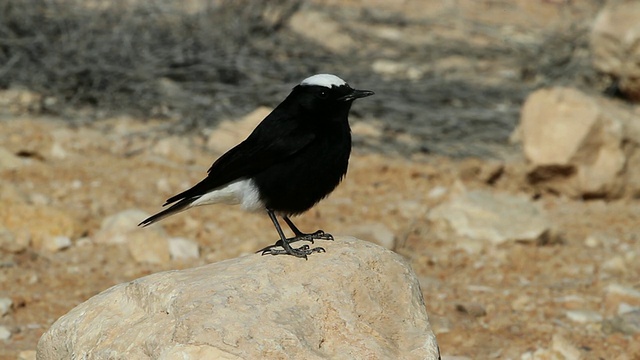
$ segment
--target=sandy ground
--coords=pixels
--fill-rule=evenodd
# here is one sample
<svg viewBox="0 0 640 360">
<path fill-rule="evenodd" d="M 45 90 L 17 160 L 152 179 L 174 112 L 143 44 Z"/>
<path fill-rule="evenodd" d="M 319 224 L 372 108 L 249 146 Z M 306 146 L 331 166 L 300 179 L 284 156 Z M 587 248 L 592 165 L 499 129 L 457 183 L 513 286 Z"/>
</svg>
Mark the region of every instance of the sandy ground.
<svg viewBox="0 0 640 360">
<path fill-rule="evenodd" d="M 431 197 L 429 192 L 438 187 L 449 192 L 455 187 L 538 196 L 524 181 L 525 166 L 519 162 L 504 163 L 504 174 L 489 186 L 485 175 L 500 162 L 472 159 L 456 161 L 435 156 L 407 159 L 364 153 L 356 149 L 347 178 L 333 195 L 296 220 L 302 229 L 322 228 L 336 234 L 361 235 L 352 231 L 357 224 L 381 224 L 395 234 L 395 250 L 408 258 L 420 278 L 429 314 L 443 354 L 465 356 L 474 359 L 519 359 L 525 352 L 551 347 L 552 336 L 561 336 L 587 359 L 632 359 L 640 356 L 639 337 L 604 331 L 600 322 L 577 323 L 566 316 L 569 310 L 588 310 L 605 315 L 606 288 L 610 283 L 637 288 L 640 266 L 637 258 L 640 206 L 637 201 L 578 201 L 549 195 L 537 198 L 549 215 L 561 241 L 546 245 L 507 243 L 501 245 L 481 244 L 478 251 L 467 251 L 454 241 L 434 241 L 425 213 L 447 196 Z M 101 122 L 88 127 L 71 128 L 59 119 L 22 117 L 0 122 L 0 141 L 10 152 L 22 154 L 20 168 L 2 171 L 2 210 L 35 229 L 52 230 L 45 214 L 34 212 L 34 208 L 52 209 L 75 221 L 71 248 L 55 253 L 30 248 L 18 253 L 0 252 L 0 297 L 11 297 L 15 307 L 0 320 L 14 335 L 0 349 L 0 358 L 14 359 L 20 351 L 34 350 L 39 337 L 55 320 L 76 305 L 112 285 L 158 271 L 196 266 L 248 253 L 273 242 L 276 235 L 266 215 L 246 214 L 231 206 L 202 207 L 168 219 L 162 224 L 170 235 L 195 239 L 202 249 L 199 260 L 152 265 L 136 263 L 123 245 L 96 244 L 91 239 L 106 216 L 134 207 L 150 212 L 157 211 L 165 198 L 200 179 L 216 155 L 204 147 L 202 139 L 191 137 L 176 138 L 186 146 L 171 156 L 159 156 L 153 146 L 165 136 L 154 123 L 142 123 L 125 118 Z"/>
</svg>

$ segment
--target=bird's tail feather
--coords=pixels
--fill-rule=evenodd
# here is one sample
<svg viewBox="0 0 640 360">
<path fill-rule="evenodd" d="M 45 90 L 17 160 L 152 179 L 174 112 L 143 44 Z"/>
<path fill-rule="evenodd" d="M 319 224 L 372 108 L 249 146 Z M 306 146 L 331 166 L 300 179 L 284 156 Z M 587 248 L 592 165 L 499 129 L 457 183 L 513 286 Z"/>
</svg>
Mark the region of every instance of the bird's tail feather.
<svg viewBox="0 0 640 360">
<path fill-rule="evenodd" d="M 185 210 L 200 196 L 197 197 L 185 198 L 172 205 L 172 206 L 158 213 L 147 218 L 137 225 L 145 227 L 165 218 L 172 215 Z"/>
</svg>

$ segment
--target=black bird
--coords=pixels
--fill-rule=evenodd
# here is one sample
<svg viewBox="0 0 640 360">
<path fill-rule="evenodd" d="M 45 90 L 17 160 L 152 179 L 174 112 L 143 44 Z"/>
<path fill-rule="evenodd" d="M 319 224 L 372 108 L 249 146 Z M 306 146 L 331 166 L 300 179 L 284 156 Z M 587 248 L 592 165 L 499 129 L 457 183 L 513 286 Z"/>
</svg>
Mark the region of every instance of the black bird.
<svg viewBox="0 0 640 360">
<path fill-rule="evenodd" d="M 299 240 L 334 239 L 331 235 L 321 230 L 311 233 L 302 233 L 288 217 L 305 212 L 334 190 L 346 174 L 351 150 L 351 132 L 348 120 L 348 114 L 354 100 L 372 95 L 373 91 L 352 89 L 345 81 L 334 75 L 326 74 L 317 74 L 302 81 L 254 130 L 245 140 L 218 158 L 208 171 L 208 176 L 191 188 L 168 199 L 164 205 L 174 204 L 168 208 L 142 221 L 139 225 L 146 226 L 164 218 L 195 206 L 219 203 L 240 204 L 243 209 L 249 211 L 266 210 L 276 229 L 280 238 L 276 243 L 261 250 L 263 254 L 285 254 L 306 258 L 310 253 L 326 251 L 320 247 L 310 248 L 307 244 L 295 249 L 289 244 Z M 294 237 L 286 238 L 275 215 L 280 215 L 294 233 Z"/>
</svg>

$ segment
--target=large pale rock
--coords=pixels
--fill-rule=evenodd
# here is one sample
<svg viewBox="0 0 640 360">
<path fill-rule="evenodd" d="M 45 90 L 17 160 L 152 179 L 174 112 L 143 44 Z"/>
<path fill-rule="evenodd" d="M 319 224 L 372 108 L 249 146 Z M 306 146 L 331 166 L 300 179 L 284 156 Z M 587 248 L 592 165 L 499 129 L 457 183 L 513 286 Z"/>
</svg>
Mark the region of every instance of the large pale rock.
<svg viewBox="0 0 640 360">
<path fill-rule="evenodd" d="M 539 90 L 531 94 L 523 106 L 520 125 L 518 129 L 525 156 L 531 165 L 529 176 L 530 181 L 543 187 L 574 197 L 598 197 L 613 198 L 622 196 L 627 191 L 633 193 L 638 192 L 638 185 L 633 173 L 640 164 L 640 157 L 636 156 L 640 142 L 640 127 L 634 119 L 633 111 L 607 99 L 591 96 L 574 89 L 559 87 Z"/>
<path fill-rule="evenodd" d="M 537 242 L 544 242 L 549 241 L 552 231 L 549 220 L 539 208 L 524 196 L 514 196 L 506 194 L 475 190 L 455 195 L 449 200 L 437 206 L 430 211 L 427 216 L 432 225 L 432 229 L 444 238 L 454 237 L 462 244 L 471 246 L 474 251 L 473 244 L 464 243 L 466 241 L 478 242 L 483 241 L 498 244 L 510 241 Z"/>
<path fill-rule="evenodd" d="M 337 238 L 334 242 L 320 241 L 328 252 L 311 255 L 308 260 L 285 256 L 263 256 L 255 254 L 191 269 L 158 273 L 110 288 L 78 306 L 56 321 L 39 341 L 37 358 L 41 360 L 71 358 L 202 359 L 438 359 L 438 351 L 436 341 L 430 327 L 418 281 L 408 264 L 398 255 L 373 244 L 353 238 Z"/>
<path fill-rule="evenodd" d="M 593 25 L 590 40 L 593 64 L 596 69 L 611 76 L 618 81 L 618 87 L 626 96 L 633 100 L 640 101 L 640 45 L 640 2 L 636 0 L 609 1 L 596 18 Z"/>
</svg>

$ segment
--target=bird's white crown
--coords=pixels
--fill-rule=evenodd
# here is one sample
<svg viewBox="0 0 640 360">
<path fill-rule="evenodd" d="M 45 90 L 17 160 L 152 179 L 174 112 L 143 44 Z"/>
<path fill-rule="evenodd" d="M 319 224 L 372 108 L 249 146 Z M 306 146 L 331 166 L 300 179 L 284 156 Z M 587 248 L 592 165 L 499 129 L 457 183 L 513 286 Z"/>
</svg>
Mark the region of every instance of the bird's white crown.
<svg viewBox="0 0 640 360">
<path fill-rule="evenodd" d="M 300 85 L 307 85 L 311 86 L 312 85 L 321 86 L 329 88 L 333 86 L 339 86 L 346 85 L 346 82 L 340 78 L 334 75 L 330 74 L 317 74 L 307 78 L 302 81 Z"/>
</svg>

